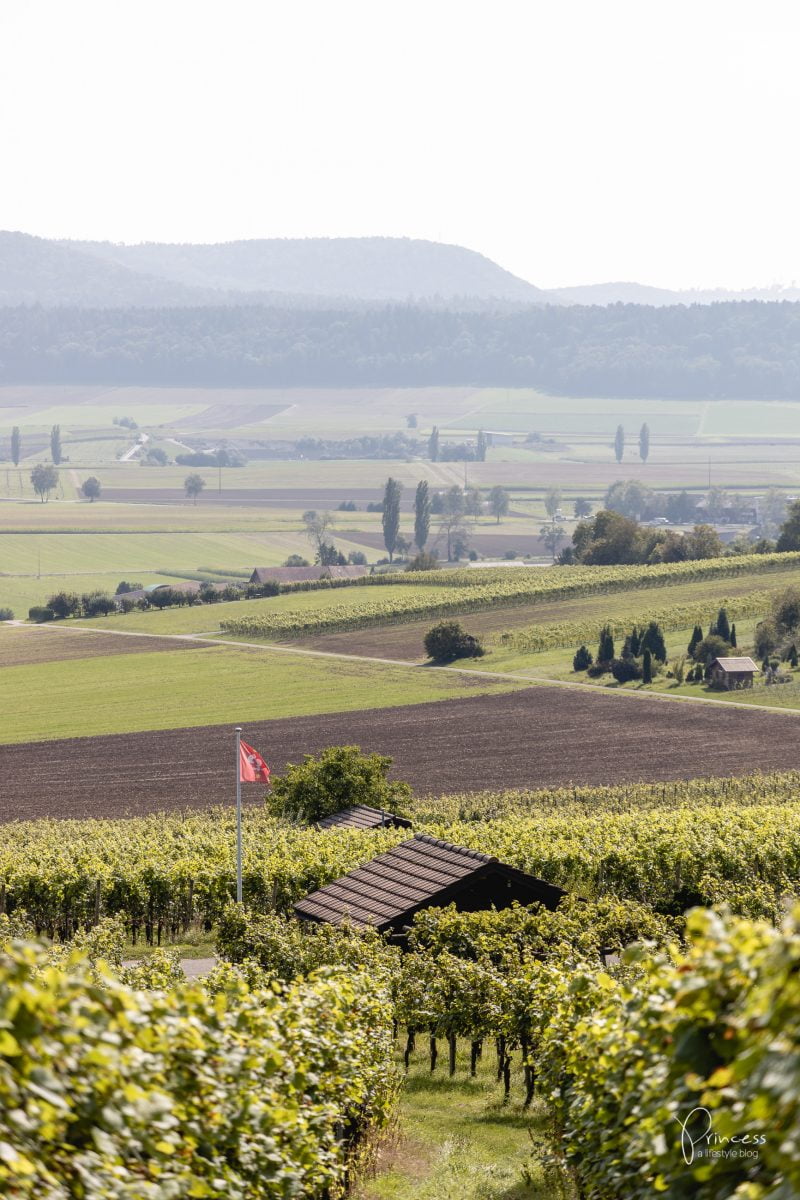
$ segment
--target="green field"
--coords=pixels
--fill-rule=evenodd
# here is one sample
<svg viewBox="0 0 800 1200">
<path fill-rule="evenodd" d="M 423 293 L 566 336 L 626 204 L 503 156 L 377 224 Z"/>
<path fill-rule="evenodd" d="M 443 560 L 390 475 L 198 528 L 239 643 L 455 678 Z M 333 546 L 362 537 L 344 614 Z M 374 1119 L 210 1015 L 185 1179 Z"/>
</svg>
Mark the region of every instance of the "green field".
<svg viewBox="0 0 800 1200">
<path fill-rule="evenodd" d="M 512 690 L 517 685 L 511 681 L 482 680 L 477 686 L 469 679 L 456 674 L 326 659 L 276 652 L 212 646 L 188 650 L 147 652 L 54 662 L 45 662 L 0 668 L 0 741 L 5 744 L 62 738 L 208 725 L 385 707 Z"/>
</svg>

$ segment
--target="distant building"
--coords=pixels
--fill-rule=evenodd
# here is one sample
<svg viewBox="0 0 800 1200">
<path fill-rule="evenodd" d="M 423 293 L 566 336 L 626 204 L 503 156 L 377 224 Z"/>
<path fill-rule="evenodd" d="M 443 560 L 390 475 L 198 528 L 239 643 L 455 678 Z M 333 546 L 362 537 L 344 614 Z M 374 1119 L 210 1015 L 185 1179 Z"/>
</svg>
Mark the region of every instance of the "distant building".
<svg viewBox="0 0 800 1200">
<path fill-rule="evenodd" d="M 562 889 L 499 861 L 494 857 L 425 835 L 419 834 L 295 903 L 294 911 L 300 918 L 311 921 L 374 927 L 402 941 L 416 913 L 427 908 L 455 904 L 458 911 L 477 911 L 508 908 L 515 900 L 525 906 L 537 901 L 553 911 L 565 893 Z"/>
<path fill-rule="evenodd" d="M 714 686 L 729 690 L 752 687 L 754 676 L 758 671 L 757 665 L 749 656 L 727 657 L 715 659 L 711 665 L 711 679 Z"/>
<path fill-rule="evenodd" d="M 384 827 L 404 828 L 408 829 L 412 828 L 412 822 L 408 819 L 389 812 L 364 805 L 355 805 L 324 817 L 317 822 L 317 828 L 324 830 L 333 829 L 372 829 Z"/>
<path fill-rule="evenodd" d="M 358 579 L 368 574 L 369 568 L 363 565 L 329 566 L 314 565 L 306 567 L 277 567 L 255 568 L 249 580 L 253 584 L 272 582 L 280 584 L 320 580 L 324 578 L 337 579 Z"/>
</svg>

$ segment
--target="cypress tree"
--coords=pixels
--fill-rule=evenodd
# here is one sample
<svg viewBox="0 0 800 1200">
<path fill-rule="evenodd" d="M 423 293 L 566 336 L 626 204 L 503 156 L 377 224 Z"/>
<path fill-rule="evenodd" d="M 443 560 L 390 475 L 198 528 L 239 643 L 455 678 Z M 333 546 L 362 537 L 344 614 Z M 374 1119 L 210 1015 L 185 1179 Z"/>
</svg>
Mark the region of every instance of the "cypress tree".
<svg viewBox="0 0 800 1200">
<path fill-rule="evenodd" d="M 648 423 L 644 423 L 641 428 L 639 436 L 639 452 L 642 462 L 646 463 L 649 453 L 649 446 L 650 436 Z"/>
<path fill-rule="evenodd" d="M 687 648 L 687 652 L 690 657 L 694 657 L 694 651 L 696 647 L 703 639 L 702 628 L 696 624 L 693 629 L 693 631 Z"/>
<path fill-rule="evenodd" d="M 390 477 L 386 482 L 384 494 L 382 521 L 385 544 L 391 563 L 399 532 L 400 514 L 400 497 L 402 490 L 402 484 Z"/>
<path fill-rule="evenodd" d="M 476 449 L 476 460 L 482 462 L 486 460 L 486 455 L 488 443 L 485 432 L 482 428 L 478 433 Z"/>
<path fill-rule="evenodd" d="M 604 663 L 612 661 L 615 655 L 615 650 L 613 634 L 610 626 L 606 625 L 601 631 L 597 657 L 597 663 Z"/>
<path fill-rule="evenodd" d="M 614 447 L 615 456 L 618 463 L 622 461 L 624 453 L 624 427 L 620 424 L 617 428 L 615 436 Z"/>
<path fill-rule="evenodd" d="M 59 465 L 62 460 L 61 435 L 60 430 L 60 425 L 53 425 L 51 431 L 50 443 L 52 460 L 55 465 Z"/>
<path fill-rule="evenodd" d="M 734 622 L 730 629 L 730 635 L 728 640 L 733 648 L 737 648 L 737 643 L 736 626 Z"/>
<path fill-rule="evenodd" d="M 730 642 L 730 638 L 731 628 L 726 610 L 723 606 L 719 611 L 716 623 L 716 631 L 718 636 L 722 637 L 724 641 Z"/>
<path fill-rule="evenodd" d="M 665 642 L 663 634 L 657 622 L 650 622 L 646 630 L 642 639 L 642 649 L 649 649 L 653 657 L 660 662 L 666 662 L 667 655 Z"/>
<path fill-rule="evenodd" d="M 19 427 L 12 427 L 11 438 L 11 458 L 14 466 L 18 466 L 21 456 L 21 439 Z"/>
<path fill-rule="evenodd" d="M 439 433 L 438 426 L 434 425 L 429 438 L 428 449 L 430 460 L 434 462 L 438 461 L 439 447 Z"/>
<path fill-rule="evenodd" d="M 428 483 L 424 480 L 418 483 L 415 495 L 415 542 L 419 549 L 423 550 L 429 536 L 431 508 Z"/>
<path fill-rule="evenodd" d="M 629 639 L 631 652 L 634 657 L 638 657 L 640 655 L 641 647 L 641 635 L 636 626 L 634 626 Z"/>
<path fill-rule="evenodd" d="M 652 656 L 649 648 L 645 648 L 643 656 L 643 682 L 646 684 L 652 683 L 653 676 L 652 665 Z"/>
<path fill-rule="evenodd" d="M 576 652 L 573 659 L 573 670 L 576 672 L 585 671 L 593 662 L 593 658 L 591 653 L 583 643 Z"/>
</svg>

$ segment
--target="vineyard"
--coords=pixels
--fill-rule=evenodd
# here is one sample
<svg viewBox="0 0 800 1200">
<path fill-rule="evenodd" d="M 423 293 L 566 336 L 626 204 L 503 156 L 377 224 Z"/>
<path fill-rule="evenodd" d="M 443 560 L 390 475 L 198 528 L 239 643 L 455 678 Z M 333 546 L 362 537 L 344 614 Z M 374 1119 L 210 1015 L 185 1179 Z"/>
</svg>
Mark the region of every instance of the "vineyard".
<svg viewBox="0 0 800 1200">
<path fill-rule="evenodd" d="M 792 774 L 608 789 L 576 789 L 416 801 L 412 807 L 416 830 L 489 854 L 587 898 L 610 895 L 645 903 L 665 914 L 679 913 L 691 904 L 728 902 L 745 915 L 775 918 L 800 873 L 800 775 Z M 112 821 L 64 821 L 16 822 L 0 827 L 0 912 L 26 912 L 37 931 L 62 938 L 107 916 L 123 916 L 132 940 L 169 941 L 198 922 L 209 929 L 218 922 L 234 892 L 234 833 L 230 809 Z M 321 837 L 314 830 L 280 824 L 259 807 L 246 814 L 244 853 L 244 899 L 254 911 L 287 913 L 297 899 L 403 840 L 402 830 L 332 831 Z"/>
<path fill-rule="evenodd" d="M 548 570 L 520 568 L 514 571 L 486 568 L 468 570 L 397 573 L 365 577 L 354 586 L 364 589 L 402 584 L 408 585 L 408 596 L 393 594 L 390 600 L 378 596 L 361 601 L 342 604 L 331 602 L 317 607 L 269 612 L 268 601 L 260 613 L 222 618 L 220 628 L 233 637 L 281 640 L 338 631 L 359 630 L 372 626 L 487 610 L 495 606 L 535 605 L 570 598 L 686 582 L 722 579 L 755 572 L 764 573 L 783 570 L 800 563 L 800 553 L 790 554 L 747 555 L 728 558 L 642 566 L 574 567 Z M 414 585 L 424 585 L 424 594 L 414 594 Z"/>
<path fill-rule="evenodd" d="M 624 617 L 610 617 L 602 623 L 609 627 L 614 637 L 624 637 L 633 625 L 644 627 L 650 622 L 657 622 L 665 632 L 706 624 L 719 607 L 724 607 L 731 620 L 740 621 L 745 618 L 761 617 L 768 612 L 774 597 L 769 591 L 754 591 L 730 599 L 724 596 L 717 602 L 696 602 L 689 604 L 674 604 L 667 608 L 652 607 L 642 611 L 633 611 Z M 600 627 L 596 619 L 568 621 L 521 628 L 501 634 L 498 641 L 504 647 L 526 653 L 532 653 L 590 642 L 598 637 Z"/>
<path fill-rule="evenodd" d="M 0 1131 L 0 1190 L 17 1197 L 189 1196 L 326 1200 L 343 1195 L 390 1118 L 399 1085 L 394 1063 L 453 1077 L 492 1073 L 499 1097 L 520 1107 L 545 1106 L 550 1115 L 548 1160 L 574 1195 L 600 1200 L 729 1196 L 777 1200 L 796 1195 L 796 1156 L 789 1147 L 800 1131 L 796 1092 L 799 926 L 780 925 L 800 874 L 800 772 L 666 784 L 406 798 L 417 830 L 487 853 L 568 889 L 554 913 L 532 905 L 461 914 L 452 906 L 416 914 L 403 952 L 371 929 L 303 924 L 290 914 L 293 901 L 407 838 L 407 830 L 319 831 L 281 822 L 260 806 L 245 812 L 244 907 L 234 906 L 234 826 L 229 810 L 120 820 L 13 823 L 0 833 Z M 122 937 L 165 943 L 199 924 L 215 929 L 220 963 L 202 984 L 181 982 L 174 955 L 162 950 L 136 968 L 123 966 Z M 697 1108 L 710 1112 L 716 1139 L 748 1137 L 749 1153 L 714 1159 Z M 51 950 L 8 938 L 56 937 Z"/>
</svg>

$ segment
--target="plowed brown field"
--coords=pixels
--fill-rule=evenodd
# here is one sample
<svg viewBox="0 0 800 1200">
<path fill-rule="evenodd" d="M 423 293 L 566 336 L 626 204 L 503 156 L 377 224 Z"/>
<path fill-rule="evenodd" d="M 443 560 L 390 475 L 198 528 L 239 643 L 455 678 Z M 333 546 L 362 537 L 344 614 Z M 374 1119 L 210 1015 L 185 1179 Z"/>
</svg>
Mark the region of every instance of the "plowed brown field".
<svg viewBox="0 0 800 1200">
<path fill-rule="evenodd" d="M 333 744 L 353 743 L 394 756 L 394 775 L 409 780 L 419 792 L 448 792 L 581 784 L 599 784 L 737 774 L 797 767 L 798 715 L 630 697 L 539 686 L 519 692 L 394 708 L 254 723 L 245 728 L 246 739 L 264 753 L 274 772 L 280 773 L 289 762 Z M 234 798 L 233 731 L 229 725 L 157 732 L 0 747 L 2 778 L 0 821 L 48 816 L 105 817 L 231 802 Z M 261 785 L 244 785 L 249 798 L 260 798 Z"/>
</svg>

